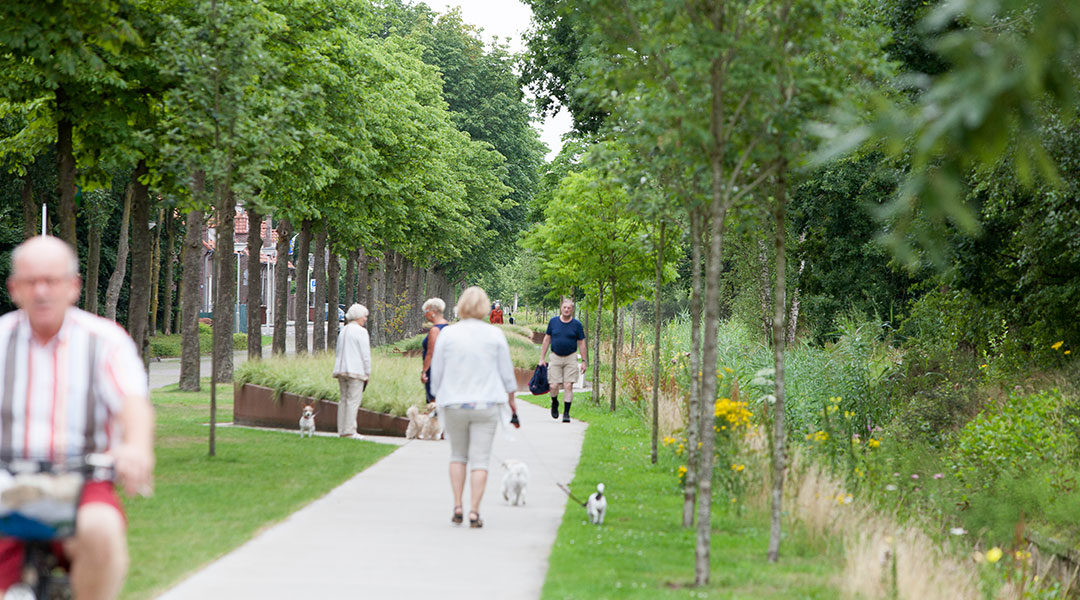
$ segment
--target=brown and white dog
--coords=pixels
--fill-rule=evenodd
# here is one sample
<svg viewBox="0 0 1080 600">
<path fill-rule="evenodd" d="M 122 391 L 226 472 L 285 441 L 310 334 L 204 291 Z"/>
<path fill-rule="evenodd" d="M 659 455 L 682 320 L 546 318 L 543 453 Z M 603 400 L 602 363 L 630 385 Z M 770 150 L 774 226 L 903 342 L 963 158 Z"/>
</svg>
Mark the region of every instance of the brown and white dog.
<svg viewBox="0 0 1080 600">
<path fill-rule="evenodd" d="M 441 432 L 441 427 L 435 412 L 435 404 L 430 402 L 424 412 L 421 412 L 417 406 L 410 406 L 407 410 L 407 415 L 409 419 L 406 434 L 406 439 L 436 440 L 440 438 Z"/>
<path fill-rule="evenodd" d="M 313 406 L 310 404 L 306 404 L 303 408 L 302 414 L 299 420 L 299 426 L 301 439 L 306 436 L 312 438 L 316 430 L 314 418 L 315 414 Z"/>
</svg>

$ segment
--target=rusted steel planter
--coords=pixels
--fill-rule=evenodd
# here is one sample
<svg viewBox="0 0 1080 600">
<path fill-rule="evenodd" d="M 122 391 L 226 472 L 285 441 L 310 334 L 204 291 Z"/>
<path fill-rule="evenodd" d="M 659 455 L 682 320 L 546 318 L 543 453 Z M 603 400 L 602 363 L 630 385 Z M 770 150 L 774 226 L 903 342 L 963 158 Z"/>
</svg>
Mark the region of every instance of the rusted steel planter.
<svg viewBox="0 0 1080 600">
<path fill-rule="evenodd" d="M 305 404 L 312 404 L 317 412 L 316 421 L 316 429 L 320 431 L 336 432 L 338 403 L 334 401 L 313 399 L 283 391 L 279 400 L 275 402 L 273 389 L 252 384 L 234 385 L 234 423 L 241 425 L 282 428 L 298 430 L 298 423 L 302 409 Z M 357 418 L 357 430 L 361 433 L 404 437 L 408 424 L 407 418 L 371 411 L 360 407 Z"/>
</svg>

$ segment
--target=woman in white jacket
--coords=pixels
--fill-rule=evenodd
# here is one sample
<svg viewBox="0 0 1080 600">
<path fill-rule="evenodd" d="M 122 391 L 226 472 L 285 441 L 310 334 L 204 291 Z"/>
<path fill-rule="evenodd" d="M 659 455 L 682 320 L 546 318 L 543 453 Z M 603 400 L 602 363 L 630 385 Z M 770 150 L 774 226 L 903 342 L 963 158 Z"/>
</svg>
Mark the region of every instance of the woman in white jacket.
<svg viewBox="0 0 1080 600">
<path fill-rule="evenodd" d="M 439 336 L 431 365 L 431 385 L 451 446 L 449 471 L 454 503 L 452 523 L 463 523 L 462 499 L 467 464 L 470 468 L 470 527 L 477 528 L 484 526 L 478 512 L 486 483 L 494 435 L 503 409 L 508 406 L 512 415 L 510 423 L 518 427 L 515 398 L 517 386 L 506 338 L 499 328 L 484 322 L 488 315 L 489 298 L 482 288 L 474 286 L 464 291 L 455 308 L 461 321 L 445 328 Z"/>
<path fill-rule="evenodd" d="M 333 377 L 338 378 L 340 393 L 337 417 L 337 428 L 340 436 L 358 439 L 363 439 L 357 432 L 357 413 L 362 401 L 362 395 L 370 379 L 371 365 L 370 342 L 368 333 L 364 326 L 368 316 L 368 310 L 363 305 L 353 304 L 346 313 L 345 319 L 347 324 L 342 328 L 337 341 Z"/>
</svg>

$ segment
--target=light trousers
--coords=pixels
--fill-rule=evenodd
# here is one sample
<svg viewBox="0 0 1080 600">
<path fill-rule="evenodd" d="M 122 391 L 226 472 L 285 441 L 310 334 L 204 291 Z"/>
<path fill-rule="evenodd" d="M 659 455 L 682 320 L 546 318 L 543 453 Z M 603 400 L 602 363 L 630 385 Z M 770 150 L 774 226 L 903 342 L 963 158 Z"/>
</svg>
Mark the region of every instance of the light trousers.
<svg viewBox="0 0 1080 600">
<path fill-rule="evenodd" d="M 339 377 L 340 398 L 338 403 L 337 422 L 338 435 L 349 435 L 357 433 L 357 414 L 362 402 L 364 380 L 346 377 Z"/>
</svg>

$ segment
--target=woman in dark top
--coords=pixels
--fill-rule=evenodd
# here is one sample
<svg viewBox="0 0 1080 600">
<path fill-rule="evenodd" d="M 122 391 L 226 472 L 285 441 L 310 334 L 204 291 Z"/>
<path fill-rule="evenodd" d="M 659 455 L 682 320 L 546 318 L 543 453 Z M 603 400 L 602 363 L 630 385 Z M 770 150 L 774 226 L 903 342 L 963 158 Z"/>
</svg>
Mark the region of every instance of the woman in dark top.
<svg viewBox="0 0 1080 600">
<path fill-rule="evenodd" d="M 425 385 L 426 395 L 428 403 L 434 402 L 435 399 L 431 391 L 430 382 L 430 369 L 436 341 L 440 331 L 449 324 L 443 315 L 445 308 L 445 302 L 438 298 L 430 298 L 422 306 L 425 319 L 433 324 L 422 342 L 423 365 L 421 375 L 421 380 Z"/>
</svg>

